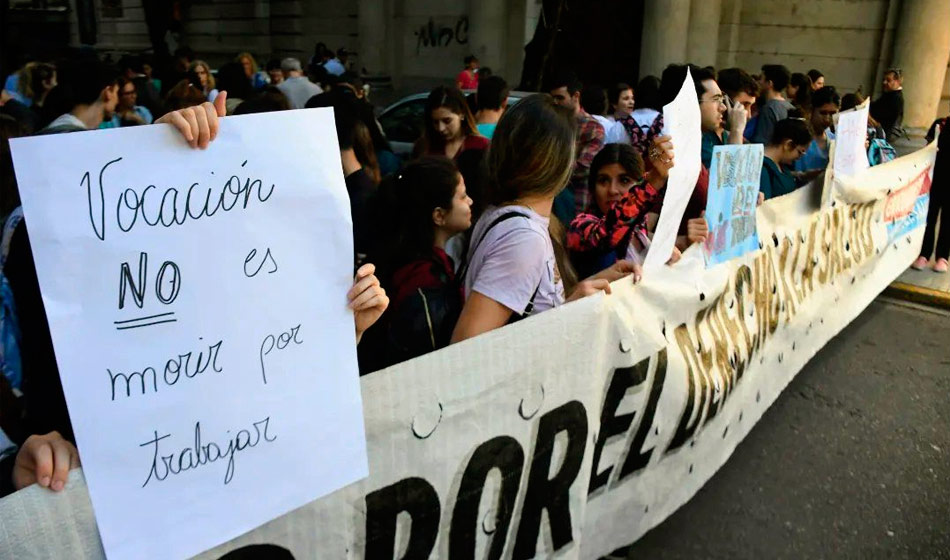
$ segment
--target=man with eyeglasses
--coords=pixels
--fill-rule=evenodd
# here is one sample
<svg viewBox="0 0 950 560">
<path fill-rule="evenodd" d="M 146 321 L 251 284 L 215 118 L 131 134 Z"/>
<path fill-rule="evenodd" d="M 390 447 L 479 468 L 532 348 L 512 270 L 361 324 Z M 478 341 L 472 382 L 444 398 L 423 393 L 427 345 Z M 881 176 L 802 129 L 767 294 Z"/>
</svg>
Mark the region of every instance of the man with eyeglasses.
<svg viewBox="0 0 950 560">
<path fill-rule="evenodd" d="M 701 117 L 702 137 L 701 160 L 704 167 L 709 168 L 714 147 L 718 145 L 743 143 L 743 134 L 748 118 L 748 113 L 743 105 L 734 102 L 726 96 L 710 73 L 706 72 L 696 75 L 704 92 L 699 97 Z"/>
<path fill-rule="evenodd" d="M 883 92 L 879 98 L 870 103 L 870 115 L 881 124 L 885 132 L 887 141 L 892 143 L 903 135 L 902 123 L 904 111 L 904 100 L 902 90 L 902 70 L 893 67 L 885 72 L 882 84 Z"/>
<path fill-rule="evenodd" d="M 832 128 L 834 116 L 840 109 L 840 97 L 834 87 L 826 86 L 813 93 L 812 98 L 813 107 L 809 121 L 813 136 L 812 140 L 803 156 L 796 161 L 795 170 L 799 172 L 818 171 L 823 170 L 829 165 L 829 142 L 835 138 Z"/>
<path fill-rule="evenodd" d="M 98 128 L 114 128 L 152 124 L 153 116 L 146 107 L 136 104 L 137 98 L 137 89 L 134 83 L 124 76 L 119 76 L 118 81 L 118 99 L 115 110 L 111 118 L 104 120 Z"/>
</svg>

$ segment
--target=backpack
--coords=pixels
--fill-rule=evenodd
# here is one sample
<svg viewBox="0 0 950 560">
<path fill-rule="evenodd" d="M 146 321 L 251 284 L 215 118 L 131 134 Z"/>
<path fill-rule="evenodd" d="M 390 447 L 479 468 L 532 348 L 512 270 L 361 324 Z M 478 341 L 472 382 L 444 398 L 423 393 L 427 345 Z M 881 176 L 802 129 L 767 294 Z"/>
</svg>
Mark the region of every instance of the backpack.
<svg viewBox="0 0 950 560">
<path fill-rule="evenodd" d="M 870 141 L 870 145 L 868 151 L 868 159 L 871 166 L 877 165 L 897 159 L 897 153 L 895 148 L 884 139 L 875 138 Z"/>
<path fill-rule="evenodd" d="M 19 391 L 22 383 L 22 369 L 20 351 L 21 334 L 14 301 L 12 289 L 3 271 L 8 255 L 13 234 L 15 229 L 23 217 L 22 207 L 17 207 L 7 218 L 4 224 L 2 232 L 2 245 L 0 245 L 0 369 L 14 391 Z"/>
</svg>

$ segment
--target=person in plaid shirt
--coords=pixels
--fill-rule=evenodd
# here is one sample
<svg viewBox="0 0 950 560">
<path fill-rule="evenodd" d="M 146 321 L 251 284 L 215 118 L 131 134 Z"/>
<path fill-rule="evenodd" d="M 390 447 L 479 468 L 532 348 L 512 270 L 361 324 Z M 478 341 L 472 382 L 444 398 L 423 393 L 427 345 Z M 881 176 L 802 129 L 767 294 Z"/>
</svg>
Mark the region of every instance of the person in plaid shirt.
<svg viewBox="0 0 950 560">
<path fill-rule="evenodd" d="M 570 191 L 574 194 L 574 209 L 575 213 L 585 212 L 589 203 L 588 179 L 591 165 L 595 155 L 605 146 L 605 132 L 603 126 L 592 117 L 581 107 L 580 98 L 582 86 L 576 75 L 572 72 L 567 71 L 559 74 L 549 82 L 547 89 L 557 104 L 569 108 L 574 112 L 578 125 L 576 144 L 576 159 L 569 186 Z"/>
</svg>

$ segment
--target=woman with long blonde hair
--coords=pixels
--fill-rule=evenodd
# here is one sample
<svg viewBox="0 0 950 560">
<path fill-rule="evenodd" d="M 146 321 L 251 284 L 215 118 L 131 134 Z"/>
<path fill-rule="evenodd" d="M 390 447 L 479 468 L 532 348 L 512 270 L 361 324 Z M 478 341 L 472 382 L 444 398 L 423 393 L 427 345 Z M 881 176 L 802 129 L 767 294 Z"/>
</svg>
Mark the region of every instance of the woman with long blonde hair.
<svg viewBox="0 0 950 560">
<path fill-rule="evenodd" d="M 202 92 L 208 101 L 213 103 L 218 94 L 216 87 L 215 79 L 208 64 L 202 60 L 195 60 L 189 66 L 189 71 L 195 74 L 202 88 Z"/>
</svg>

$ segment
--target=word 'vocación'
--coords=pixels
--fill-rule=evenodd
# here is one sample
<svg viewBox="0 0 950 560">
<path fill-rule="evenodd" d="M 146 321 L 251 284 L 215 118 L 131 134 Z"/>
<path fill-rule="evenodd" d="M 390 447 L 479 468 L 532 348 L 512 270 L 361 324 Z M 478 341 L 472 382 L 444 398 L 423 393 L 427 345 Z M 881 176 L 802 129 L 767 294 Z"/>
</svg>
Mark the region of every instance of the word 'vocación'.
<svg viewBox="0 0 950 560">
<path fill-rule="evenodd" d="M 196 181 L 183 190 L 176 187 L 160 187 L 150 184 L 139 190 L 130 186 L 120 190 L 114 199 L 115 215 L 115 226 L 123 232 L 129 232 L 140 220 L 148 226 L 170 227 L 184 224 L 188 219 L 195 220 L 212 216 L 220 210 L 228 212 L 236 208 L 247 209 L 256 190 L 256 200 L 261 203 L 268 202 L 277 186 L 272 183 L 265 193 L 262 179 L 242 178 L 234 173 L 217 176 L 211 171 L 211 181 L 218 181 L 227 176 L 223 183 L 205 187 Z M 124 158 L 119 157 L 104 164 L 98 174 L 98 184 L 93 186 L 90 171 L 84 174 L 80 183 L 87 189 L 89 216 L 92 228 L 99 240 L 105 240 L 106 230 L 106 211 L 111 205 L 111 200 L 107 202 L 107 172 L 111 166 L 119 164 Z M 240 167 L 244 169 L 248 162 L 244 160 Z"/>
</svg>

